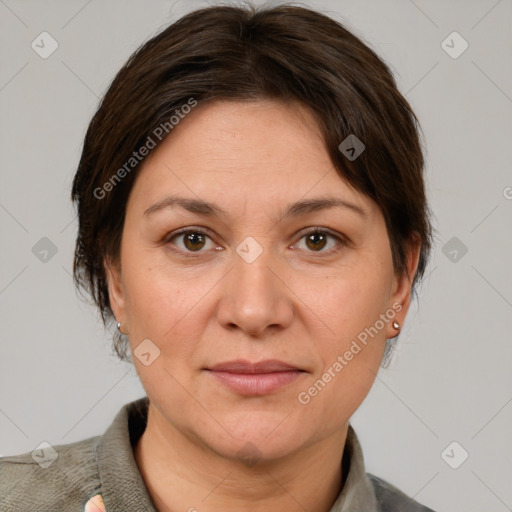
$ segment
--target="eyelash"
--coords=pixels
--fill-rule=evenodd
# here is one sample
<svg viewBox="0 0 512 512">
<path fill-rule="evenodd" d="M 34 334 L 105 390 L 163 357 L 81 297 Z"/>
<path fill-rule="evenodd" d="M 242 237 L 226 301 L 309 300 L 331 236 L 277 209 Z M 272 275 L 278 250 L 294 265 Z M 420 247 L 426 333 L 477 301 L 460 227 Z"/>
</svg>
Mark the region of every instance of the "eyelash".
<svg viewBox="0 0 512 512">
<path fill-rule="evenodd" d="M 336 240 L 338 244 L 336 248 L 325 251 L 306 251 L 313 255 L 317 254 L 320 256 L 332 255 L 340 251 L 343 247 L 347 245 L 347 241 L 345 237 L 336 234 L 324 228 L 315 227 L 307 231 L 301 231 L 299 241 L 308 236 L 316 234 L 326 235 Z M 194 233 L 203 235 L 211 239 L 207 231 L 201 228 L 193 228 L 187 227 L 172 233 L 165 239 L 165 243 L 172 246 L 171 241 L 182 235 Z M 196 251 L 186 251 L 173 247 L 172 250 L 188 257 L 197 257 L 202 253 L 207 251 L 202 250 Z"/>
</svg>

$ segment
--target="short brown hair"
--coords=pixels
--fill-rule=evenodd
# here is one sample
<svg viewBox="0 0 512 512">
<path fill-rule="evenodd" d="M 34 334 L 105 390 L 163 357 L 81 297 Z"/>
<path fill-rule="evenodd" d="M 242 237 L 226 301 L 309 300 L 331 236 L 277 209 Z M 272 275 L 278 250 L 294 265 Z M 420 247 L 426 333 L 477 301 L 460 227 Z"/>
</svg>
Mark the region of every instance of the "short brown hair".
<svg viewBox="0 0 512 512">
<path fill-rule="evenodd" d="M 406 272 L 405 247 L 414 235 L 421 241 L 419 265 L 413 280 L 413 287 L 424 272 L 430 250 L 432 233 L 423 177 L 424 162 L 417 119 L 406 99 L 398 91 L 390 69 L 369 47 L 337 21 L 316 11 L 292 5 L 259 8 L 249 5 L 240 6 L 215 6 L 194 11 L 181 18 L 141 46 L 128 60 L 113 80 L 88 128 L 79 165 L 72 185 L 72 199 L 77 207 L 79 224 L 74 261 L 74 283 L 89 292 L 98 307 L 105 325 L 114 318 L 110 306 L 104 260 L 118 261 L 126 206 L 139 166 L 135 165 L 99 199 L 97 191 L 102 188 L 148 139 L 157 127 L 167 122 L 173 113 L 192 98 L 200 103 L 216 100 L 255 100 L 262 99 L 295 100 L 309 108 L 317 120 L 334 166 L 341 176 L 356 189 L 376 201 L 384 215 L 392 252 L 394 269 L 398 273 Z M 353 161 L 340 151 L 339 144 L 353 134 L 365 144 L 365 151 Z M 124 360 L 127 354 L 126 343 L 117 337 L 114 344 L 117 354 Z"/>
</svg>

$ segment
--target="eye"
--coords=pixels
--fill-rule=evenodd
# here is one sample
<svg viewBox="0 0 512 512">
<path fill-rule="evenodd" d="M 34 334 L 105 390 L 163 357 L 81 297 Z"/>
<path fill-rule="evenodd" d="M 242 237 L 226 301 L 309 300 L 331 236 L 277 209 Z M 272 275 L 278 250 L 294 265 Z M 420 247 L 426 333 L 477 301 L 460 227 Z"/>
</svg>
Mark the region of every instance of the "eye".
<svg viewBox="0 0 512 512">
<path fill-rule="evenodd" d="M 176 246 L 181 251 L 186 253 L 203 252 L 203 249 L 208 249 L 216 246 L 206 232 L 197 228 L 193 229 L 187 228 L 170 235 L 166 242 Z M 174 243 L 174 240 L 182 242 L 180 243 Z M 211 247 L 208 247 L 209 243 Z"/>
<path fill-rule="evenodd" d="M 198 228 L 186 228 L 174 233 L 167 238 L 166 243 L 176 247 L 176 251 L 189 255 L 206 251 L 213 248 L 219 249 L 219 247 L 215 244 L 206 231 Z M 341 236 L 320 228 L 315 228 L 301 235 L 299 243 L 291 247 L 300 249 L 312 253 L 331 254 L 336 252 L 346 245 L 345 239 Z M 306 249 L 299 246 L 303 239 Z M 324 250 L 327 246 L 328 250 Z"/>
<path fill-rule="evenodd" d="M 335 253 L 345 245 L 345 240 L 340 236 L 334 234 L 324 229 L 315 228 L 301 236 L 300 241 L 304 240 L 304 243 L 308 252 L 313 252 L 329 254 Z M 329 240 L 331 240 L 331 247 L 326 250 L 322 250 L 329 245 Z M 295 247 L 301 248 L 297 243 Z"/>
</svg>

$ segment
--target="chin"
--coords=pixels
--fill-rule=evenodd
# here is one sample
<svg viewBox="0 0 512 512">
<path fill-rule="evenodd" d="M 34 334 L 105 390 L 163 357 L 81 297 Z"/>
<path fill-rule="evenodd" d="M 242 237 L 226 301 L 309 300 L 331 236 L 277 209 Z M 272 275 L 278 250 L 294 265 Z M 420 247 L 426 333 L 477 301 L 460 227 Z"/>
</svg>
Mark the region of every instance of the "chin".
<svg viewBox="0 0 512 512">
<path fill-rule="evenodd" d="M 250 465 L 267 461 L 273 461 L 284 458 L 303 447 L 308 442 L 307 429 L 291 419 L 293 414 L 289 416 L 281 411 L 258 412 L 236 413 L 227 418 L 219 418 L 219 422 L 227 429 L 219 436 L 219 429 L 196 432 L 203 442 L 220 455 L 228 459 L 237 459 Z"/>
</svg>

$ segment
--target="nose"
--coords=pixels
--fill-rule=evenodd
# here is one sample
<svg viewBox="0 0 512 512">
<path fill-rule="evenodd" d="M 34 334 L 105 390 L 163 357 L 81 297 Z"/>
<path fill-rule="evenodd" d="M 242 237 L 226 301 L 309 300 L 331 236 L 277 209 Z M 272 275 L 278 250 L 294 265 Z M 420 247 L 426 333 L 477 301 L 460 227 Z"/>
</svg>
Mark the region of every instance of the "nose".
<svg viewBox="0 0 512 512">
<path fill-rule="evenodd" d="M 284 329 L 290 325 L 294 316 L 293 299 L 293 294 L 286 282 L 286 277 L 283 270 L 271 255 L 271 251 L 265 250 L 256 260 L 249 263 L 236 253 L 233 255 L 234 266 L 224 279 L 222 293 L 217 312 L 218 319 L 222 326 L 228 329 L 233 330 L 237 328 L 249 335 L 257 337 L 264 336 L 272 331 Z"/>
</svg>

